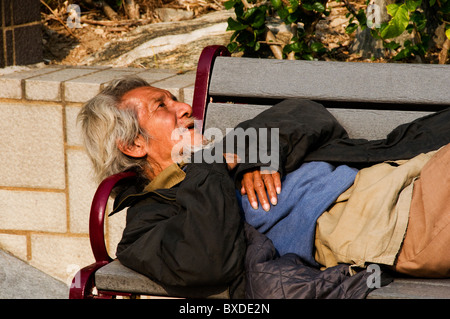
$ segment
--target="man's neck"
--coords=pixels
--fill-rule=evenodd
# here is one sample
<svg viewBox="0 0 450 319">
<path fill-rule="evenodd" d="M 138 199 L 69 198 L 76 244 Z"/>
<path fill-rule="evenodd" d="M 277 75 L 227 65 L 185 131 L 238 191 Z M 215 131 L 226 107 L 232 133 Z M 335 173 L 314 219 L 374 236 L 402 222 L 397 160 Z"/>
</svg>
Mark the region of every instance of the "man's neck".
<svg viewBox="0 0 450 319">
<path fill-rule="evenodd" d="M 167 168 L 174 164 L 174 162 L 172 161 L 158 161 L 148 160 L 148 164 L 144 171 L 145 174 L 149 180 L 153 180 L 154 179 L 162 172 Z"/>
</svg>

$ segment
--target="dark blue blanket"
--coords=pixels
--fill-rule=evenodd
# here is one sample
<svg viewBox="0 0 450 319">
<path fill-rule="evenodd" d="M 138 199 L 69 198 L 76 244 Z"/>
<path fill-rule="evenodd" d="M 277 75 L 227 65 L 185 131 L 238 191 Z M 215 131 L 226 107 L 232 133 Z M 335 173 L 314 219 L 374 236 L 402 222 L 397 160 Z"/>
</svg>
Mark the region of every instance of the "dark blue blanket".
<svg viewBox="0 0 450 319">
<path fill-rule="evenodd" d="M 288 253 L 294 253 L 313 266 L 317 266 L 313 254 L 316 220 L 337 198 L 341 194 L 353 184 L 357 170 L 344 165 L 335 167 L 325 162 L 310 162 L 304 164 L 299 168 L 285 176 L 282 181 L 282 190 L 278 198 L 278 204 L 271 207 L 269 212 L 264 211 L 261 206 L 256 210 L 252 208 L 246 195 L 238 197 L 245 215 L 246 221 L 260 232 L 266 235 L 273 243 L 280 255 L 284 255 Z"/>
</svg>

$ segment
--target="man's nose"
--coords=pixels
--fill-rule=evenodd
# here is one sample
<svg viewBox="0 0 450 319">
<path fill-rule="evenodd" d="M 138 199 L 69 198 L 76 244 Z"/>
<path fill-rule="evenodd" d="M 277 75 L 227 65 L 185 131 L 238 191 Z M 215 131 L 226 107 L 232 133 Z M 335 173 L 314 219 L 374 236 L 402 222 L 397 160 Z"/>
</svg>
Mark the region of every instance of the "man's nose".
<svg viewBox="0 0 450 319">
<path fill-rule="evenodd" d="M 176 113 L 178 118 L 189 117 L 193 116 L 192 115 L 192 107 L 188 104 L 181 102 L 176 102 Z"/>
</svg>

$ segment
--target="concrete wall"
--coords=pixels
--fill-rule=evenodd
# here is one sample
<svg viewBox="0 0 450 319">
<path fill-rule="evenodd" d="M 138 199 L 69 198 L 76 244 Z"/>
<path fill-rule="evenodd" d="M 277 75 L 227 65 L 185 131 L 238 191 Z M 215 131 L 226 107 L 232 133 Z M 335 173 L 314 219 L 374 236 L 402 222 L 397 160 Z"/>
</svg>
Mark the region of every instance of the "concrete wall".
<svg viewBox="0 0 450 319">
<path fill-rule="evenodd" d="M 92 97 L 112 79 L 126 75 L 137 74 L 157 87 L 168 89 L 180 100 L 192 104 L 195 73 L 176 74 L 173 70 L 116 69 L 101 67 L 68 67 L 46 66 L 0 75 L 0 248 L 9 252 L 39 269 L 64 282 L 69 282 L 78 269 L 94 262 L 89 242 L 88 221 L 91 201 L 97 186 L 91 178 L 91 165 L 81 143 L 76 118 L 82 104 Z M 107 243 L 111 256 L 114 257 L 116 244 L 120 238 L 125 220 L 125 211 L 106 220 Z"/>
</svg>

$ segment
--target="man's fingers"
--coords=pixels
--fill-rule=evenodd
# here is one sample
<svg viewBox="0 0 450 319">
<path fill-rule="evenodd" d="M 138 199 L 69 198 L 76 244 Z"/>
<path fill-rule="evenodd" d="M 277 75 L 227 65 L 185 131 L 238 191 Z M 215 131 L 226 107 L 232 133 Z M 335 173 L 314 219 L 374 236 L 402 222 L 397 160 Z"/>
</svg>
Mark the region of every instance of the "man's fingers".
<svg viewBox="0 0 450 319">
<path fill-rule="evenodd" d="M 262 206 L 265 211 L 270 211 L 270 202 L 272 205 L 276 205 L 278 201 L 277 194 L 281 193 L 281 180 L 279 172 L 269 171 L 264 171 L 254 170 L 243 174 L 241 193 L 243 195 L 247 194 L 248 199 L 251 205 L 254 209 L 258 209 L 258 199 Z"/>
<path fill-rule="evenodd" d="M 254 209 L 258 209 L 258 203 L 256 195 L 253 186 L 253 174 L 252 172 L 248 172 L 243 175 L 242 185 L 243 185 L 241 192 L 244 196 L 245 192 L 251 205 Z"/>
<path fill-rule="evenodd" d="M 269 211 L 270 210 L 270 206 L 269 201 L 267 195 L 265 182 L 262 177 L 260 172 L 257 170 L 255 170 L 253 176 L 254 189 L 256 192 L 259 200 L 262 206 L 265 211 Z"/>
<path fill-rule="evenodd" d="M 276 172 L 272 173 L 273 180 L 277 195 L 281 193 L 281 179 L 280 174 L 279 172 Z"/>
<path fill-rule="evenodd" d="M 270 174 L 264 174 L 263 172 L 262 177 L 266 190 L 272 204 L 272 205 L 276 205 L 277 203 L 277 193 L 274 179 L 272 175 Z"/>
</svg>

